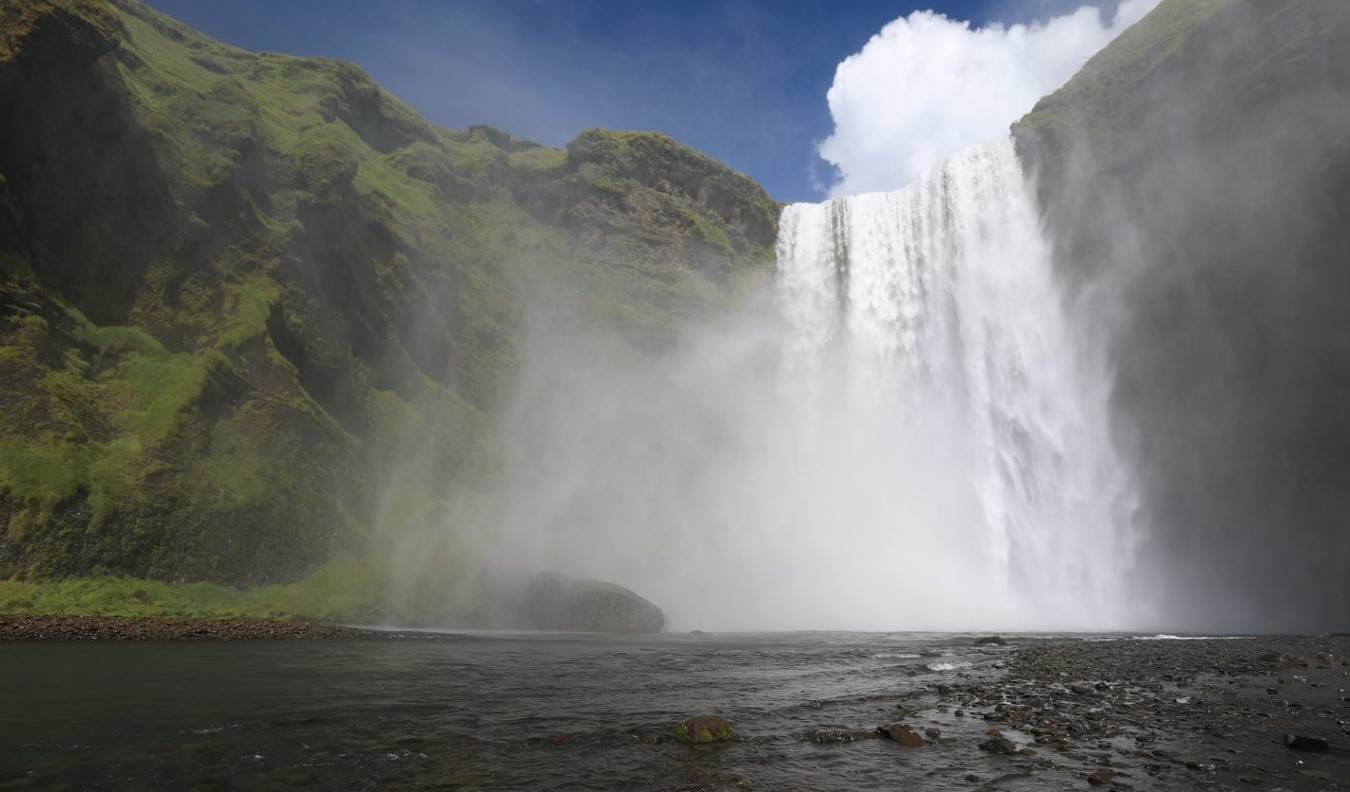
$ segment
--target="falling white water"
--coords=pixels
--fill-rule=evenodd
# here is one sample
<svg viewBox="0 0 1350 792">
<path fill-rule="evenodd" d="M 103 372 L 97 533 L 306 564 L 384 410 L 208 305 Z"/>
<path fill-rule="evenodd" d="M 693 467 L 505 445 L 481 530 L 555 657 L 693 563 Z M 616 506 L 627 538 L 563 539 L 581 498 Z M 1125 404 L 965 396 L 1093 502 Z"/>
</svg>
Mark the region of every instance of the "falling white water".
<svg viewBox="0 0 1350 792">
<path fill-rule="evenodd" d="M 769 295 L 735 315 L 686 324 L 673 347 L 658 354 L 637 347 L 618 329 L 549 320 L 567 311 L 534 311 L 515 397 L 500 429 L 504 484 L 476 502 L 455 503 L 454 547 L 474 549 L 487 569 L 553 569 L 627 585 L 664 608 L 674 629 L 1105 629 L 1134 621 L 1120 583 L 1129 562 L 1130 483 L 1112 453 L 1105 411 L 1109 381 L 1065 319 L 1031 197 L 1008 141 L 964 151 L 919 183 L 897 192 L 788 207 L 781 220 L 778 273 Z"/>
<path fill-rule="evenodd" d="M 1039 611 L 1041 623 L 1105 625 L 1127 619 L 1122 582 L 1132 551 L 1129 520 L 1134 503 L 1131 477 L 1116 456 L 1109 435 L 1105 367 L 1072 334 L 1051 269 L 1050 250 L 1010 138 L 969 148 L 905 189 L 790 206 L 783 213 L 778 245 L 779 297 L 793 331 L 789 363 L 803 399 L 819 401 L 822 417 L 891 412 L 907 428 L 898 437 L 930 445 L 911 450 L 908 459 L 969 483 L 979 508 L 972 526 L 970 512 L 928 519 L 922 529 L 960 536 L 937 552 L 952 552 L 973 533 L 982 550 L 976 569 L 995 576 L 1007 597 Z"/>
</svg>

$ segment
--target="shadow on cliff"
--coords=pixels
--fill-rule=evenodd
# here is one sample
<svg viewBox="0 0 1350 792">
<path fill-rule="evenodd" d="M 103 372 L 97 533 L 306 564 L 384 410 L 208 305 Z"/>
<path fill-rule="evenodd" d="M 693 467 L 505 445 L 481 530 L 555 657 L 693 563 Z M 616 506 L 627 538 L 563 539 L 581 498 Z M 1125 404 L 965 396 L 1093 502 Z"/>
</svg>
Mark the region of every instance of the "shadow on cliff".
<svg viewBox="0 0 1350 792">
<path fill-rule="evenodd" d="M 1061 274 L 1074 288 L 1082 328 L 1103 334 L 1117 365 L 1116 438 L 1138 465 L 1150 535 L 1135 582 L 1174 626 L 1210 630 L 1314 630 L 1345 626 L 1350 610 L 1350 415 L 1350 330 L 1344 301 L 1350 285 L 1350 54 L 1350 6 L 1333 0 L 1203 3 L 1167 1 L 1014 127 L 1022 156 L 1036 174 Z"/>
</svg>

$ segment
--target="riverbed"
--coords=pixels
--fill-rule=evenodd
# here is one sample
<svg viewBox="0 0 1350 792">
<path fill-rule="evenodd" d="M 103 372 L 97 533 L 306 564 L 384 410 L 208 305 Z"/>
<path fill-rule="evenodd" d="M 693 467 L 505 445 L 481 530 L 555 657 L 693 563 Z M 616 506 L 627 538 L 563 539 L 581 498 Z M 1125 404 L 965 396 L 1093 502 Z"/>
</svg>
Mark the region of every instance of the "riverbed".
<svg viewBox="0 0 1350 792">
<path fill-rule="evenodd" d="M 633 637 L 565 634 L 437 634 L 402 632 L 376 640 L 267 641 L 0 642 L 0 789 L 179 789 L 670 790 L 1085 789 L 1097 781 L 1140 789 L 1350 789 L 1345 657 L 1350 639 L 1141 640 L 1131 636 L 1011 636 L 1008 645 L 975 645 L 975 635 L 896 633 L 673 634 Z M 690 747 L 672 739 L 676 722 L 697 715 L 719 715 L 735 725 L 736 740 Z M 876 726 L 908 723 L 928 744 L 910 748 L 874 734 Z M 1293 751 L 1280 742 L 1286 730 L 1328 740 L 1327 752 Z"/>
</svg>

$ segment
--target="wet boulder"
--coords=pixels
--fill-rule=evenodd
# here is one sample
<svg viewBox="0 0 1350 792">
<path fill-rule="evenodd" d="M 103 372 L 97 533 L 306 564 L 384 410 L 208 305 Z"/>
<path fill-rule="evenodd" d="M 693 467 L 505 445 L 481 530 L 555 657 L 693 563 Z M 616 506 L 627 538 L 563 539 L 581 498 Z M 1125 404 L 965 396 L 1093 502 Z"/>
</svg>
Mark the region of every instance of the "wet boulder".
<svg viewBox="0 0 1350 792">
<path fill-rule="evenodd" d="M 675 730 L 675 740 L 681 743 L 692 745 L 713 743 L 733 740 L 737 734 L 732 724 L 717 716 L 702 716 L 688 719 L 676 725 Z"/>
<path fill-rule="evenodd" d="M 925 747 L 929 742 L 922 736 L 913 731 L 911 727 L 903 723 L 894 722 L 878 727 L 877 733 L 881 736 L 907 747 Z"/>
<path fill-rule="evenodd" d="M 614 584 L 590 579 L 573 577 L 554 572 L 542 572 L 530 579 L 526 587 L 522 605 L 523 619 L 530 629 L 589 632 L 626 633 L 659 633 L 665 625 L 665 617 L 661 609 L 632 591 Z"/>
<path fill-rule="evenodd" d="M 1286 734 L 1284 740 L 1285 746 L 1295 751 L 1326 752 L 1329 750 L 1329 745 L 1326 739 L 1315 737 L 1302 736 L 1291 734 Z"/>
<path fill-rule="evenodd" d="M 1018 751 L 1018 747 L 1015 743 L 1003 736 L 994 736 L 989 739 L 984 741 L 979 744 L 979 749 L 985 751 L 996 754 L 1007 755 L 1015 755 Z"/>
</svg>

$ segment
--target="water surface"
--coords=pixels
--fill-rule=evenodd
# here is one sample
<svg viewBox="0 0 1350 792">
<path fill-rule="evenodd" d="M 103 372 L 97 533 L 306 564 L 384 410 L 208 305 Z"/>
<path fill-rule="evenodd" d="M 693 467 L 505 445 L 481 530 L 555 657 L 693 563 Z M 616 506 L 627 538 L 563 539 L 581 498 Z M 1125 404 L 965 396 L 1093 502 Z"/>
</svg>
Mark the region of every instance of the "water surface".
<svg viewBox="0 0 1350 792">
<path fill-rule="evenodd" d="M 0 789 L 482 789 L 738 789 L 822 789 L 963 788 L 964 768 L 951 766 L 940 746 L 915 751 L 881 740 L 821 745 L 810 738 L 817 729 L 872 729 L 945 679 L 995 674 L 1004 649 L 972 646 L 971 635 L 795 633 L 624 637 L 576 635 L 484 634 L 354 641 L 197 643 L 17 643 L 0 646 Z M 695 747 L 675 744 L 670 736 L 675 722 L 702 713 L 731 719 L 742 737 L 731 745 Z M 979 735 L 983 722 L 937 714 L 945 733 Z"/>
</svg>

